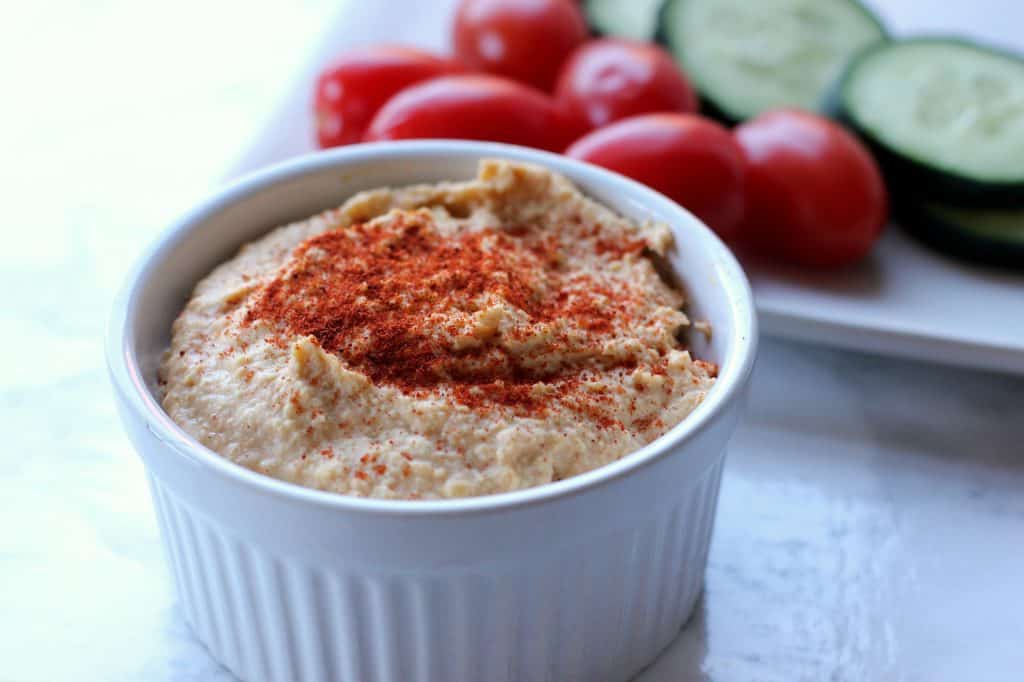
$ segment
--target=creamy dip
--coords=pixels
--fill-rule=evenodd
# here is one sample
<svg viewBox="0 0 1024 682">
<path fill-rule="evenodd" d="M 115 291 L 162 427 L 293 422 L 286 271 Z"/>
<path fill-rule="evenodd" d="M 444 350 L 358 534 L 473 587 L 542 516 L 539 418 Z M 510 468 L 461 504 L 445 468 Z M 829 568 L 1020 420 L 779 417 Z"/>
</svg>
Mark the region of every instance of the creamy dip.
<svg viewBox="0 0 1024 682">
<path fill-rule="evenodd" d="M 567 179 L 539 167 L 495 160 L 482 162 L 475 180 L 359 193 L 339 208 L 278 229 L 252 243 L 201 281 L 173 327 L 171 345 L 159 371 L 165 410 L 185 431 L 219 454 L 247 468 L 300 485 L 352 495 L 412 499 L 448 498 L 504 492 L 559 480 L 612 462 L 659 437 L 693 411 L 713 384 L 716 367 L 692 357 L 679 340 L 688 320 L 682 311 L 683 294 L 660 275 L 655 263 L 672 244 L 672 233 L 662 224 L 635 224 L 582 195 Z"/>
</svg>

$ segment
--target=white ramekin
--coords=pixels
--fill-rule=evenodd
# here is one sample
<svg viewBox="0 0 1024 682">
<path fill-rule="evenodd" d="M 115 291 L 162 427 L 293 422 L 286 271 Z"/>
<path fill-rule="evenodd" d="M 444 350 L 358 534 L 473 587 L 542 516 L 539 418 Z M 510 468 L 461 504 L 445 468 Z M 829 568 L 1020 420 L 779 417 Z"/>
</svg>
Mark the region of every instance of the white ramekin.
<svg viewBox="0 0 1024 682">
<path fill-rule="evenodd" d="M 114 307 L 107 344 L 108 363 L 122 420 L 145 465 L 176 588 L 189 623 L 216 658 L 245 680 L 306 680 L 475 682 L 505 680 L 624 681 L 653 660 L 676 635 L 691 612 L 701 588 L 727 441 L 738 421 L 755 355 L 756 327 L 749 284 L 729 250 L 693 216 L 663 196 L 618 175 L 556 155 L 505 145 L 449 141 L 419 141 L 355 146 L 306 156 L 246 177 L 207 199 L 163 233 L 135 268 Z M 695 355 L 721 364 L 720 376 L 703 405 L 664 437 L 615 463 L 560 482 L 518 492 L 453 501 L 389 501 L 360 499 L 302 488 L 245 470 L 203 447 L 168 418 L 155 397 L 156 370 L 173 321 L 196 282 L 241 245 L 273 227 L 337 205 L 356 191 L 380 186 L 472 178 L 479 158 L 499 157 L 539 163 L 574 180 L 586 193 L 630 217 L 668 222 L 678 239 L 669 259 L 688 293 L 690 316 L 711 321 L 712 339 L 692 338 Z"/>
</svg>

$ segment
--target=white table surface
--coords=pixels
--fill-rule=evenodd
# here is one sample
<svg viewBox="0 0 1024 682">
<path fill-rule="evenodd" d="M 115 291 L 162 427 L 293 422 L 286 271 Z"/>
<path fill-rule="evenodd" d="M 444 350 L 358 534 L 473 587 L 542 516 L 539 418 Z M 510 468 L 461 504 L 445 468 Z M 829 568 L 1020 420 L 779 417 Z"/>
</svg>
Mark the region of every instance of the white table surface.
<svg viewBox="0 0 1024 682">
<path fill-rule="evenodd" d="M 131 260 L 166 221 L 217 183 L 283 94 L 320 28 L 339 7 L 325 0 L 133 2 L 25 3 L 0 10 L 0 79 L 6 91 L 0 114 L 0 175 L 5 249 L 0 251 L 0 422 L 7 442 L 0 450 L 0 682 L 231 680 L 194 639 L 174 601 L 140 464 L 120 430 L 102 365 L 101 336 L 110 300 Z M 703 599 L 695 618 L 666 653 L 639 678 L 642 682 L 850 680 L 983 682 L 1024 680 L 1024 380 L 767 340 L 755 375 L 750 413 L 734 439 L 726 471 Z"/>
</svg>

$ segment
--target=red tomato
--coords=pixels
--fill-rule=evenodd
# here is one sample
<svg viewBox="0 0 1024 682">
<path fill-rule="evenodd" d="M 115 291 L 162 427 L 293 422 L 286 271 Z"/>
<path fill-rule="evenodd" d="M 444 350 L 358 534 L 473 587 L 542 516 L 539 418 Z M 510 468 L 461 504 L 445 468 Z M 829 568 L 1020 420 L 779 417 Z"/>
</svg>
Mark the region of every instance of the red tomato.
<svg viewBox="0 0 1024 682">
<path fill-rule="evenodd" d="M 656 189 L 685 207 L 710 226 L 724 239 L 732 239 L 742 219 L 744 200 L 744 165 L 742 151 L 727 129 L 716 123 L 694 114 L 648 114 L 622 120 L 592 132 L 577 141 L 566 151 L 566 155 L 616 171 Z"/>
<path fill-rule="evenodd" d="M 453 61 L 413 48 L 393 46 L 380 46 L 355 49 L 343 55 L 323 70 L 316 83 L 314 105 L 316 120 L 317 143 L 323 148 L 359 142 L 373 116 L 390 97 L 411 84 L 441 75 L 465 71 L 464 67 Z"/>
<path fill-rule="evenodd" d="M 579 124 L 569 119 L 550 97 L 541 92 L 510 80 L 488 75 L 463 75 L 442 77 L 411 86 L 389 100 L 373 119 L 364 139 L 368 141 L 422 138 L 450 138 L 495 141 L 560 151 L 581 132 Z"/>
<path fill-rule="evenodd" d="M 735 135 L 744 152 L 747 162 L 747 212 L 742 231 L 742 241 L 759 252 L 794 264 L 821 267 L 835 267 L 853 263 L 866 255 L 886 224 L 888 215 L 888 199 L 882 176 L 872 156 L 857 139 L 834 122 L 809 113 L 793 110 L 780 110 L 766 113 L 736 128 Z"/>
<path fill-rule="evenodd" d="M 626 117 L 652 112 L 674 112 L 695 113 L 698 108 L 698 99 L 690 84 L 669 53 L 659 47 L 649 44 L 617 39 L 603 39 L 589 42 L 577 49 L 562 68 L 555 90 L 555 98 L 571 113 L 582 118 L 595 128 Z"/>
<path fill-rule="evenodd" d="M 477 69 L 511 78 L 549 92 L 554 83 L 561 65 L 570 52 L 585 40 L 588 33 L 585 20 L 577 4 L 571 0 L 462 0 L 457 8 L 454 25 L 454 45 L 456 55 L 467 64 Z"/>
</svg>

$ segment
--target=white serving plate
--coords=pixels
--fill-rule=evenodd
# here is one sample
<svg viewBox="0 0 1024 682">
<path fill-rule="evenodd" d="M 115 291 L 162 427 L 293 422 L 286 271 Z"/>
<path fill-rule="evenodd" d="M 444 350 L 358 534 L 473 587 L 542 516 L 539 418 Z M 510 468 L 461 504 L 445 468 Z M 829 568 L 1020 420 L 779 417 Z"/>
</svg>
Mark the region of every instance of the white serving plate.
<svg viewBox="0 0 1024 682">
<path fill-rule="evenodd" d="M 840 273 L 812 273 L 760 266 L 748 268 L 763 329 L 765 334 L 884 354 L 1024 374 L 1024 275 L 958 263 L 924 248 L 892 225 L 870 258 L 858 268 Z M 409 43 L 446 51 L 449 21 L 455 0 L 389 0 L 377 2 L 348 1 L 330 25 L 289 95 L 235 166 L 236 174 L 313 149 L 310 109 L 311 82 L 318 68 L 332 56 L 353 45 L 384 42 Z M 1024 3 L 1013 0 L 870 0 L 896 35 L 927 31 L 968 35 L 1024 51 Z"/>
</svg>

